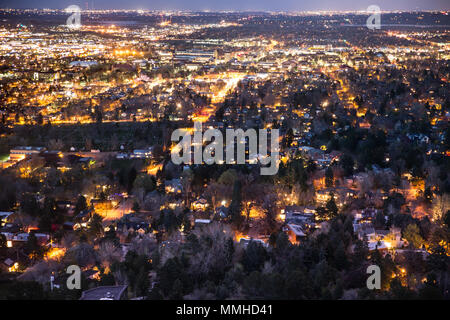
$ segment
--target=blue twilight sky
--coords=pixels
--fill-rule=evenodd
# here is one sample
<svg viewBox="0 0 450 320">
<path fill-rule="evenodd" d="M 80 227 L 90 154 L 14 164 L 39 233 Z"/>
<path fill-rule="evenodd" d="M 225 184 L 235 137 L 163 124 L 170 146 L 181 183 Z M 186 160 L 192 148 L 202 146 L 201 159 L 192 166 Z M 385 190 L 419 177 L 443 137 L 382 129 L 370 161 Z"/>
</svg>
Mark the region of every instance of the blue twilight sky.
<svg viewBox="0 0 450 320">
<path fill-rule="evenodd" d="M 0 7 L 5 8 L 51 8 L 62 9 L 72 4 L 78 5 L 82 8 L 107 9 L 154 9 L 158 10 L 165 9 L 196 10 L 247 10 L 272 11 L 283 10 L 287 11 L 292 10 L 304 11 L 311 10 L 364 10 L 370 5 L 377 5 L 383 10 L 450 10 L 450 0 L 275 0 L 169 0 L 59 0 L 0 0 Z"/>
</svg>

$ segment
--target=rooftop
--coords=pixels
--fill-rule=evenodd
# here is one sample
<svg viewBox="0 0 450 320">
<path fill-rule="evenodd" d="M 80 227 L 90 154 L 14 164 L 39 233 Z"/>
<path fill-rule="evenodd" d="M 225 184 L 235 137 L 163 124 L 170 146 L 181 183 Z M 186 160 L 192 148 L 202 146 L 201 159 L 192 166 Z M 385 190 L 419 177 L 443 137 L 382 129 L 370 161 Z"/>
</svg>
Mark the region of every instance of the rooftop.
<svg viewBox="0 0 450 320">
<path fill-rule="evenodd" d="M 121 300 L 125 291 L 127 288 L 126 284 L 121 286 L 103 286 L 83 291 L 80 300 Z"/>
</svg>

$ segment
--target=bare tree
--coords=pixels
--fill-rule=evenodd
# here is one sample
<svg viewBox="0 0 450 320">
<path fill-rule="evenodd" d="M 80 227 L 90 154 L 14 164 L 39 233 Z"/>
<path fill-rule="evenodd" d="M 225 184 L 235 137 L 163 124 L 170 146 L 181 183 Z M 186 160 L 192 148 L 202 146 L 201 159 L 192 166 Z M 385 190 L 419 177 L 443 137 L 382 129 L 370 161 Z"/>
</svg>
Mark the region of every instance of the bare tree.
<svg viewBox="0 0 450 320">
<path fill-rule="evenodd" d="M 433 199 L 432 204 L 432 216 L 433 220 L 437 221 L 442 219 L 442 218 L 447 211 L 450 210 L 450 195 L 446 193 L 442 193 L 444 194 L 438 195 Z"/>
<path fill-rule="evenodd" d="M 120 261 L 122 257 L 122 253 L 121 249 L 115 246 L 113 242 L 109 241 L 104 241 L 106 242 L 101 243 L 99 247 L 98 252 L 99 259 L 104 268 L 109 268 L 115 261 Z"/>
</svg>

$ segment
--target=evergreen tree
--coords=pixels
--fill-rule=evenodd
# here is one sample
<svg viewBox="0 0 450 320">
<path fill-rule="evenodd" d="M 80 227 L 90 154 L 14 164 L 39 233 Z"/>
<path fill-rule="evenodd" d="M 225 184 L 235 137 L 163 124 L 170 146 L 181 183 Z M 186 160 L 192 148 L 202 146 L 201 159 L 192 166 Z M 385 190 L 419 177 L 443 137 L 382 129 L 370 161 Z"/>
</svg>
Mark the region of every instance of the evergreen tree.
<svg viewBox="0 0 450 320">
<path fill-rule="evenodd" d="M 234 183 L 232 199 L 229 210 L 230 210 L 230 216 L 232 224 L 238 229 L 240 229 L 244 220 L 244 218 L 241 213 L 242 200 L 241 187 L 241 183 L 239 179 L 236 179 Z"/>
<path fill-rule="evenodd" d="M 325 183 L 326 187 L 332 187 L 334 184 L 334 176 L 333 171 L 331 167 L 328 167 L 325 172 Z"/>
<path fill-rule="evenodd" d="M 328 216 L 328 218 L 333 219 L 331 218 L 337 217 L 338 213 L 338 208 L 335 201 L 334 196 L 331 192 L 330 194 L 330 198 L 327 202 L 326 205 L 326 209 Z"/>
</svg>

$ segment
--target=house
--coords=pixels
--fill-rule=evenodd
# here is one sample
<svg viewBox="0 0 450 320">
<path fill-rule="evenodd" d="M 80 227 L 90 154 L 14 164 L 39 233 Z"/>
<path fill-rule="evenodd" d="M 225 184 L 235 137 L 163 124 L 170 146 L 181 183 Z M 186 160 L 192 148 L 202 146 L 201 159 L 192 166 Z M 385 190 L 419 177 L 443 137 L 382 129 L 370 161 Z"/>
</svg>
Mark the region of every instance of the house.
<svg viewBox="0 0 450 320">
<path fill-rule="evenodd" d="M 5 232 L 1 232 L 0 234 L 5 237 L 6 242 L 6 246 L 9 248 L 13 247 L 13 243 L 12 240 L 14 236 L 14 234 L 13 233 Z"/>
<path fill-rule="evenodd" d="M 13 234 L 18 232 L 22 229 L 20 225 L 13 223 L 6 223 L 0 230 L 1 233 L 13 233 Z"/>
<path fill-rule="evenodd" d="M 124 153 L 118 153 L 116 156 L 117 159 L 126 159 L 128 158 L 128 154 Z"/>
<path fill-rule="evenodd" d="M 28 156 L 39 154 L 44 150 L 46 150 L 42 147 L 36 147 L 24 146 L 20 146 L 10 150 L 10 159 L 14 161 L 19 161 L 24 159 Z"/>
<path fill-rule="evenodd" d="M 261 244 L 262 246 L 267 247 L 268 247 L 268 244 L 262 240 L 261 239 L 245 238 L 241 238 L 239 242 L 241 245 L 242 243 L 244 247 L 247 247 L 250 242 L 256 242 Z"/>
<path fill-rule="evenodd" d="M 28 240 L 29 234 L 27 233 L 17 233 L 17 234 L 13 236 L 12 240 L 16 242 L 27 242 Z"/>
<path fill-rule="evenodd" d="M 194 224 L 195 222 L 195 226 L 200 225 L 200 226 L 205 225 L 207 225 L 211 223 L 211 220 L 209 219 L 195 219 Z"/>
<path fill-rule="evenodd" d="M 315 208 L 310 206 L 303 207 L 301 206 L 291 205 L 293 206 L 286 206 L 284 210 L 285 218 L 285 222 L 287 223 L 306 224 L 313 225 L 315 220 Z"/>
<path fill-rule="evenodd" d="M 339 161 L 340 156 L 341 158 L 342 153 L 337 151 L 333 151 L 330 153 L 326 153 L 322 150 L 318 149 L 308 146 L 300 146 L 298 149 L 299 152 L 311 160 L 315 162 L 316 166 L 317 164 L 319 168 L 324 168 L 329 165 L 334 161 Z"/>
<path fill-rule="evenodd" d="M 34 233 L 34 235 L 37 239 L 37 243 L 38 241 L 39 245 L 43 245 L 47 244 L 47 243 L 50 239 L 50 238 L 49 234 L 43 233 Z M 30 231 L 29 236 L 31 233 Z"/>
<path fill-rule="evenodd" d="M 352 213 L 354 217 L 354 223 L 357 224 L 361 225 L 369 223 L 371 223 L 373 219 L 379 211 L 378 209 L 371 207 L 373 208 L 367 208 L 360 210 L 353 210 Z"/>
<path fill-rule="evenodd" d="M 305 237 L 310 231 L 314 230 L 317 226 L 315 220 L 315 208 L 310 206 L 298 206 L 294 205 L 292 206 L 286 206 L 282 213 L 284 213 L 284 218 L 286 225 L 283 230 L 288 234 L 291 243 L 298 243 L 300 239 Z"/>
<path fill-rule="evenodd" d="M 69 209 L 72 205 L 71 201 L 62 200 L 58 200 L 57 202 L 56 200 L 56 205 L 59 209 L 64 210 Z"/>
<path fill-rule="evenodd" d="M 202 197 L 200 197 L 200 198 L 193 202 L 192 205 L 193 210 L 205 210 L 209 205 L 207 201 L 207 200 Z"/>
<path fill-rule="evenodd" d="M 151 157 L 152 153 L 152 148 L 148 148 L 146 149 L 138 149 L 134 150 L 132 154 L 131 153 L 130 158 L 134 158 L 143 159 Z"/>
<path fill-rule="evenodd" d="M 88 224 L 87 223 L 91 217 L 94 213 L 94 210 L 90 209 L 88 209 L 81 211 L 75 218 L 76 223 L 75 227 L 78 228 L 80 225 L 84 227 Z"/>
<path fill-rule="evenodd" d="M 325 205 L 330 200 L 332 195 L 336 202 L 337 206 L 341 207 L 347 203 L 350 200 L 354 199 L 357 195 L 356 191 L 349 188 L 343 187 L 329 187 L 331 188 L 326 188 L 316 191 L 316 202 L 320 205 Z"/>
<path fill-rule="evenodd" d="M 127 285 L 120 285 L 118 286 L 103 286 L 83 291 L 80 300 L 126 300 L 126 293 Z"/>
<path fill-rule="evenodd" d="M 9 222 L 9 217 L 14 213 L 12 212 L 0 212 L 0 227 L 1 227 L 8 222 Z"/>
<path fill-rule="evenodd" d="M 369 249 L 371 251 L 376 249 L 381 250 L 387 250 L 395 248 L 400 248 L 403 246 L 404 242 L 401 237 L 401 229 L 393 227 L 389 230 L 376 230 L 370 225 L 372 224 L 364 224 L 354 225 L 354 230 L 357 234 L 360 240 L 366 239 L 368 243 Z"/>
<path fill-rule="evenodd" d="M 64 230 L 73 231 L 75 226 L 75 223 L 73 222 L 68 221 L 63 223 L 63 228 Z"/>
<path fill-rule="evenodd" d="M 9 257 L 4 260 L 0 262 L 0 270 L 6 272 L 15 272 L 18 268 L 18 262 L 14 261 L 13 259 Z"/>
<path fill-rule="evenodd" d="M 91 199 L 91 204 L 96 212 L 101 211 L 109 210 L 113 209 L 114 206 L 112 200 L 104 199 Z"/>
<path fill-rule="evenodd" d="M 371 207 L 370 208 L 366 208 L 362 210 L 361 214 L 362 218 L 366 218 L 375 217 L 379 210 L 375 208 Z"/>
<path fill-rule="evenodd" d="M 306 236 L 306 234 L 303 229 L 302 226 L 295 224 L 287 224 L 287 232 L 291 243 L 299 243 L 302 238 L 303 240 Z"/>
<path fill-rule="evenodd" d="M 229 212 L 229 208 L 223 205 L 220 206 L 215 209 L 215 214 L 222 218 L 224 218 L 228 217 Z"/>
<path fill-rule="evenodd" d="M 419 142 L 428 144 L 430 140 L 429 137 L 423 134 L 407 134 L 407 138 L 408 137 L 410 141 L 419 141 Z"/>
<path fill-rule="evenodd" d="M 17 232 L 13 233 L 9 232 L 2 232 L 2 233 L 5 237 L 7 241 L 7 247 L 12 247 L 18 244 L 27 242 L 31 233 L 21 232 Z M 47 244 L 47 243 L 50 238 L 51 237 L 47 234 L 41 233 L 37 233 L 33 232 L 33 233 L 36 238 L 39 245 L 43 245 Z"/>
<path fill-rule="evenodd" d="M 312 158 L 313 161 L 317 164 L 319 168 L 324 168 L 328 166 L 335 161 L 339 161 L 339 160 L 341 156 L 343 154 L 337 151 L 333 151 L 330 153 L 321 153 L 323 154 L 316 153 Z"/>
<path fill-rule="evenodd" d="M 334 188 L 324 188 L 326 189 L 317 190 L 316 193 L 316 201 L 318 205 L 324 205 L 331 199 L 332 193 L 334 190 Z M 334 193 L 333 195 L 336 200 L 336 196 Z"/>
<path fill-rule="evenodd" d="M 357 233 L 359 239 L 362 240 L 366 239 L 368 241 L 373 241 L 376 239 L 376 235 L 375 230 L 371 224 L 367 223 L 363 224 L 356 224 L 352 227 L 354 227 L 354 232 Z"/>
<path fill-rule="evenodd" d="M 150 224 L 143 219 L 134 215 L 135 214 L 125 214 L 117 223 L 117 229 L 123 229 L 136 231 L 141 230 L 145 232 L 149 232 Z"/>
<path fill-rule="evenodd" d="M 78 162 L 85 167 L 88 167 L 94 164 L 95 162 L 95 160 L 91 157 L 83 157 L 79 159 Z"/>
<path fill-rule="evenodd" d="M 181 193 L 182 191 L 182 185 L 180 179 L 173 179 L 171 180 L 166 180 L 165 183 L 165 191 L 168 193 Z"/>
<path fill-rule="evenodd" d="M 91 269 L 84 271 L 83 272 L 83 276 L 86 278 L 94 280 L 93 279 L 99 280 L 100 278 L 100 273 L 98 269 L 96 268 L 92 269 Z"/>
</svg>

